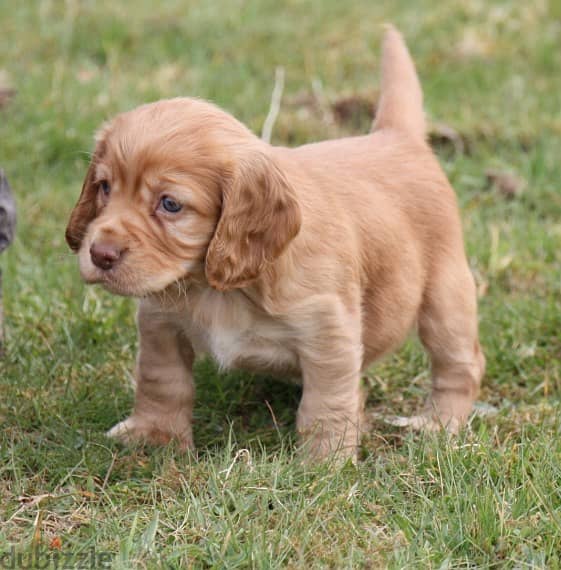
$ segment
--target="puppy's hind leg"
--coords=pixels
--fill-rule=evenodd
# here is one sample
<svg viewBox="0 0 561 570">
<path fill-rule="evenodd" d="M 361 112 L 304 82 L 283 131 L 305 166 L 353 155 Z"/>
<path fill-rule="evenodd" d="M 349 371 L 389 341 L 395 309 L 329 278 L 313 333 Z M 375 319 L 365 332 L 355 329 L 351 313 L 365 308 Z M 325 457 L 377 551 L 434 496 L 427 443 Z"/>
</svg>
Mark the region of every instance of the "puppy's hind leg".
<svg viewBox="0 0 561 570">
<path fill-rule="evenodd" d="M 475 285 L 470 271 L 466 263 L 441 269 L 433 276 L 427 289 L 419 317 L 419 331 L 422 342 L 430 355 L 432 368 L 432 392 L 421 414 L 402 421 L 400 425 L 408 425 L 414 428 L 433 430 L 445 427 L 449 432 L 456 433 L 467 420 L 477 396 L 480 384 L 485 368 L 485 359 L 479 344 Z"/>
</svg>

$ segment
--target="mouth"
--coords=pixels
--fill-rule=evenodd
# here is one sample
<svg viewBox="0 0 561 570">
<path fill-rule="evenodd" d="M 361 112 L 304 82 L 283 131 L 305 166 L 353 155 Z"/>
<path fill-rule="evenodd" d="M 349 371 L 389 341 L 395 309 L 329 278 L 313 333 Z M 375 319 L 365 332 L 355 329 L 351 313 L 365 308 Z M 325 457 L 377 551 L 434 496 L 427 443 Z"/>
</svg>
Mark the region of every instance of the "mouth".
<svg viewBox="0 0 561 570">
<path fill-rule="evenodd" d="M 86 273 L 81 271 L 83 281 L 88 284 L 98 284 L 110 292 L 116 294 L 126 296 L 133 296 L 134 294 L 117 276 L 115 270 L 94 270 L 96 271 Z"/>
<path fill-rule="evenodd" d="M 88 263 L 85 267 L 80 266 L 80 273 L 84 282 L 91 285 L 95 284 L 100 285 L 109 292 L 121 296 L 139 298 L 163 293 L 169 289 L 174 290 L 174 286 L 180 292 L 185 294 L 186 286 L 183 281 L 162 278 L 163 276 L 149 278 L 146 276 L 142 276 L 126 270 L 126 268 L 118 267 L 106 270 L 100 269 Z"/>
<path fill-rule="evenodd" d="M 80 272 L 82 280 L 86 283 L 91 285 L 96 284 L 100 285 L 111 293 L 123 296 L 142 296 L 146 293 L 138 289 L 138 279 L 130 278 L 133 276 L 127 276 L 122 267 L 118 267 L 104 270 L 97 267 L 90 263 L 80 261 Z"/>
<path fill-rule="evenodd" d="M 92 262 L 88 249 L 84 248 L 78 255 L 80 275 L 83 281 L 88 284 L 97 284 L 113 294 L 130 297 L 144 297 L 165 292 L 173 292 L 175 286 L 180 294 L 185 292 L 187 278 L 191 279 L 193 275 L 193 266 L 183 267 L 178 271 L 177 267 L 171 268 L 164 267 L 158 268 L 154 267 L 147 271 L 145 260 L 136 260 L 132 263 L 130 259 L 119 263 L 107 269 L 103 269 Z"/>
</svg>

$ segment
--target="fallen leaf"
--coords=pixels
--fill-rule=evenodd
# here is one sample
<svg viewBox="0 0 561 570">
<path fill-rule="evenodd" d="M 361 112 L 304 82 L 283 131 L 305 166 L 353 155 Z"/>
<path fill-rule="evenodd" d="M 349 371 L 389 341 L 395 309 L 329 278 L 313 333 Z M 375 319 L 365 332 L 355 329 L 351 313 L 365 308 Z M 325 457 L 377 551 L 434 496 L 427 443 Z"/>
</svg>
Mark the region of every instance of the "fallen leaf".
<svg viewBox="0 0 561 570">
<path fill-rule="evenodd" d="M 494 188 L 504 197 L 508 199 L 513 199 L 521 195 L 524 189 L 526 184 L 524 180 L 510 172 L 493 169 L 488 169 L 485 174 L 487 184 L 487 188 Z"/>
<path fill-rule="evenodd" d="M 376 110 L 375 98 L 366 97 L 361 95 L 352 95 L 334 101 L 331 105 L 332 112 L 336 122 L 340 124 L 346 124 L 356 128 L 361 128 L 365 122 L 371 123 L 374 118 Z"/>
<path fill-rule="evenodd" d="M 453 147 L 455 154 L 463 154 L 466 148 L 464 139 L 456 129 L 444 123 L 437 122 L 430 125 L 429 132 L 429 141 L 432 146 L 442 147 L 451 145 Z"/>
</svg>

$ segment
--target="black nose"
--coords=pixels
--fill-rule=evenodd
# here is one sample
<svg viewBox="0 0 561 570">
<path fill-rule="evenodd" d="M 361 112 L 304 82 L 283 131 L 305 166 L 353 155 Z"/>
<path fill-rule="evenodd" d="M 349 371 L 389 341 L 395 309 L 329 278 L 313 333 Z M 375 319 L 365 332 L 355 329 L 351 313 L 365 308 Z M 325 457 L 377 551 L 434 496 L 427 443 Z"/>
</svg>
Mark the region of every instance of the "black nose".
<svg viewBox="0 0 561 570">
<path fill-rule="evenodd" d="M 94 243 L 90 246 L 90 254 L 93 264 L 104 270 L 109 270 L 115 265 L 121 256 L 122 251 L 116 245 L 105 243 Z"/>
</svg>

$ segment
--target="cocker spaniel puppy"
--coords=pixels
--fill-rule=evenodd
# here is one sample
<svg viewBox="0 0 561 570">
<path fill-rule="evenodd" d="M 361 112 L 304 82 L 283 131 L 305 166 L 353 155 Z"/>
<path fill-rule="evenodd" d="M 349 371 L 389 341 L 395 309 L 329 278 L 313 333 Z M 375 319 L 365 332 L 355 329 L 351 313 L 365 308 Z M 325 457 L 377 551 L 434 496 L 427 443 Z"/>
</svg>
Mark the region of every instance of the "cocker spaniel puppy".
<svg viewBox="0 0 561 570">
<path fill-rule="evenodd" d="M 351 456 L 356 453 L 361 412 L 360 377 L 364 367 L 398 347 L 415 325 L 432 361 L 433 389 L 424 409 L 405 423 L 431 429 L 443 426 L 454 432 L 468 419 L 484 370 L 484 357 L 479 345 L 474 282 L 466 259 L 456 197 L 426 141 L 421 88 L 405 44 L 396 29 L 387 27 L 382 58 L 382 94 L 372 134 L 290 148 L 273 147 L 259 139 L 233 117 L 208 102 L 187 98 L 158 101 L 119 115 L 101 129 L 80 197 L 70 219 L 65 238 L 78 255 L 81 274 L 87 283 L 100 283 L 111 292 L 140 298 L 138 315 L 139 347 L 136 374 L 136 401 L 133 414 L 108 432 L 121 440 L 165 444 L 174 438 L 185 448 L 193 447 L 192 414 L 194 401 L 193 362 L 198 352 L 210 353 L 222 367 L 238 367 L 301 378 L 303 393 L 297 416 L 297 427 L 311 456 L 324 456 L 335 450 Z"/>
</svg>

